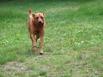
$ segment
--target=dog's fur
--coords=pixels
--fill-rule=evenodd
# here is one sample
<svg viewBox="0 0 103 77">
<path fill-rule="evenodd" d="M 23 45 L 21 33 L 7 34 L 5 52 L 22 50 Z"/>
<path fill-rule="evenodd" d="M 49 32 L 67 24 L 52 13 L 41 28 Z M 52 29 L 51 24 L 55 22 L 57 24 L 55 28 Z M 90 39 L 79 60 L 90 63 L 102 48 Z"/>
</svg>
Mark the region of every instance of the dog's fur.
<svg viewBox="0 0 103 77">
<path fill-rule="evenodd" d="M 36 48 L 36 44 L 38 39 L 40 38 L 40 54 L 43 54 L 43 45 L 44 41 L 43 43 L 44 39 L 43 41 L 44 33 L 44 25 L 45 23 L 44 18 L 44 14 L 42 13 L 35 13 L 35 14 L 31 12 L 33 11 L 29 10 L 29 15 L 28 28 L 30 36 L 32 43 L 32 47 L 35 52 Z"/>
</svg>

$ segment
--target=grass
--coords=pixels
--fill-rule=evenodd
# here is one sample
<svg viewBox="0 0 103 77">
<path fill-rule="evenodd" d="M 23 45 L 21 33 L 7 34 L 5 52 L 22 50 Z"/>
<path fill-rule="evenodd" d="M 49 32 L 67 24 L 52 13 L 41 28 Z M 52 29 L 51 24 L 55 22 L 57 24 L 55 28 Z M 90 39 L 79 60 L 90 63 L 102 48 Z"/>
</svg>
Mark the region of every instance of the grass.
<svg viewBox="0 0 103 77">
<path fill-rule="evenodd" d="M 0 77 L 102 77 L 103 75 L 103 41 L 103 16 L 103 4 L 102 0 L 63 0 L 65 1 L 59 0 L 51 0 L 53 1 L 47 0 L 43 1 L 31 0 L 32 1 L 25 0 L 22 2 L 18 1 L 14 0 L 16 1 L 1 2 L 0 5 Z M 35 55 L 31 53 L 31 41 L 28 34 L 27 24 L 28 14 L 28 8 L 32 8 L 34 12 L 36 12 L 40 11 L 45 13 L 46 23 L 45 36 L 44 40 L 45 44 L 45 46 L 44 50 L 45 54 L 41 56 L 39 55 Z"/>
</svg>

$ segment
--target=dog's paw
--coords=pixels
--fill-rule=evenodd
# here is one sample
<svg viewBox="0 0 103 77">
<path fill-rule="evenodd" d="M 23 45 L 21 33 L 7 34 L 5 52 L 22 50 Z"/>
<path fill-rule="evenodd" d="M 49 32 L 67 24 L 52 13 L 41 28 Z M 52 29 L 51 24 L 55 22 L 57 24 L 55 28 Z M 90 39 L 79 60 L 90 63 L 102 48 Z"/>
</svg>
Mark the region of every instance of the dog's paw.
<svg viewBox="0 0 103 77">
<path fill-rule="evenodd" d="M 43 55 L 43 53 L 40 53 L 40 55 Z"/>
<path fill-rule="evenodd" d="M 32 51 L 34 52 L 38 50 L 37 49 L 36 47 L 32 47 Z"/>
<path fill-rule="evenodd" d="M 40 55 L 43 55 L 43 50 L 41 50 L 40 53 Z"/>
</svg>

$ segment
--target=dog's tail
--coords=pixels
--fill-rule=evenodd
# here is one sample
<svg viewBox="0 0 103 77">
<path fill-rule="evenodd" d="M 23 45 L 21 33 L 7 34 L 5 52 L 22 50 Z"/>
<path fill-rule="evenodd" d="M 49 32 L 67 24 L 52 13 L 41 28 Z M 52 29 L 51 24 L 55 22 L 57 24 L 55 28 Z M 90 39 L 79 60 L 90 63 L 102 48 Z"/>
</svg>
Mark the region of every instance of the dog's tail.
<svg viewBox="0 0 103 77">
<path fill-rule="evenodd" d="M 32 14 L 32 10 L 30 8 L 29 10 L 29 14 Z"/>
</svg>

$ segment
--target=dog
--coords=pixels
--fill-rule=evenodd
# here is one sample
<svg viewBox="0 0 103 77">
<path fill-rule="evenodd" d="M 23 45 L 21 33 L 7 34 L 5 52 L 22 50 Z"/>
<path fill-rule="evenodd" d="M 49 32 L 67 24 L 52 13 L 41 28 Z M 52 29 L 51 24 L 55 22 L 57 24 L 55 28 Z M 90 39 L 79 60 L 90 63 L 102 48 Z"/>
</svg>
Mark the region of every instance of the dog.
<svg viewBox="0 0 103 77">
<path fill-rule="evenodd" d="M 30 36 L 32 43 L 32 48 L 35 52 L 36 50 L 37 39 L 38 40 L 40 37 L 40 52 L 41 56 L 43 53 L 44 39 L 44 28 L 45 24 L 44 13 L 39 12 L 37 13 L 32 13 L 32 12 L 31 8 L 29 11 L 29 15 L 28 28 Z"/>
</svg>

